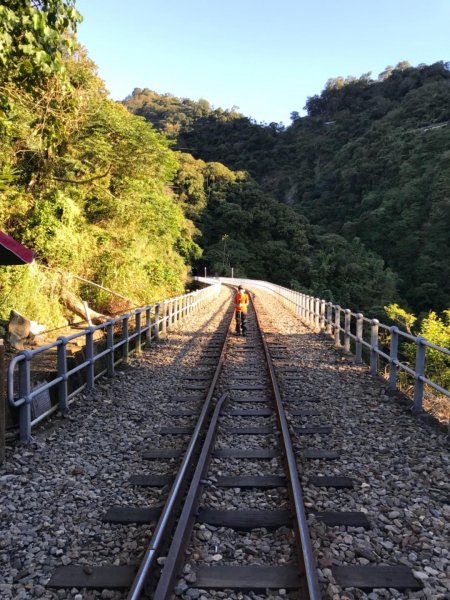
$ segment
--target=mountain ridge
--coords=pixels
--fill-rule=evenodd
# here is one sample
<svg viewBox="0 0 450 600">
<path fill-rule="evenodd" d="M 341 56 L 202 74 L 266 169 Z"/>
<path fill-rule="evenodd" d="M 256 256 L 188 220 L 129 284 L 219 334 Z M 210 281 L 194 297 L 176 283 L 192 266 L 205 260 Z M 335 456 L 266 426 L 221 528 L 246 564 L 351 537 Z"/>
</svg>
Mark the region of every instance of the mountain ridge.
<svg viewBox="0 0 450 600">
<path fill-rule="evenodd" d="M 450 119 L 450 75 L 447 62 L 414 67 L 404 63 L 388 69 L 374 82 L 367 73 L 360 78 L 330 79 L 321 94 L 310 97 L 306 104 L 307 116 L 301 117 L 293 111 L 291 125 L 285 128 L 276 123 L 261 125 L 233 110 L 213 109 L 205 99 L 199 103 L 137 88 L 125 102 L 128 109 L 142 116 L 177 141 L 176 147 L 187 148 L 195 159 L 222 163 L 229 169 L 246 171 L 271 198 L 296 210 L 321 236 L 340 235 L 350 244 L 357 240 L 396 273 L 400 301 L 407 307 L 419 312 L 445 309 L 450 303 L 450 272 L 445 256 L 449 249 L 450 213 L 450 128 L 446 124 Z"/>
</svg>

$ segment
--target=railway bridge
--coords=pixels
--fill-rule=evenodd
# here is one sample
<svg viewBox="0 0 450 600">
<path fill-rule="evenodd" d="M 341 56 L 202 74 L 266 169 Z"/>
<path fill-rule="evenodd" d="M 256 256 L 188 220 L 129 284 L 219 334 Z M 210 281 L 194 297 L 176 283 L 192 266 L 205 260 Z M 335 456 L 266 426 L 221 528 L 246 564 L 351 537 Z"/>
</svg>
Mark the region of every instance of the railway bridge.
<svg viewBox="0 0 450 600">
<path fill-rule="evenodd" d="M 203 280 L 204 292 L 154 306 L 105 326 L 105 345 L 93 344 L 94 328 L 87 331 L 85 360 L 74 367 L 62 366 L 67 340 L 57 342 L 58 367 L 55 382 L 35 385 L 29 376 L 34 355 L 26 352 L 10 366 L 9 400 L 20 414 L 21 443 L 11 448 L 0 473 L 3 491 L 0 552 L 1 598 L 107 598 L 258 599 L 262 598 L 343 599 L 419 598 L 446 600 L 449 596 L 450 555 L 448 546 L 450 518 L 449 495 L 450 466 L 446 429 L 423 415 L 424 388 L 430 384 L 425 373 L 427 342 L 419 339 L 416 366 L 401 365 L 400 332 L 390 329 L 391 347 L 379 343 L 382 324 L 357 313 L 262 282 L 243 281 L 253 298 L 247 338 L 233 336 L 233 281 Z M 414 396 L 410 401 L 395 389 L 403 366 L 416 374 Z M 57 401 L 35 415 L 45 390 L 57 389 Z M 77 389 L 69 379 L 82 371 L 86 382 Z M 379 376 L 382 359 L 393 372 Z"/>
</svg>

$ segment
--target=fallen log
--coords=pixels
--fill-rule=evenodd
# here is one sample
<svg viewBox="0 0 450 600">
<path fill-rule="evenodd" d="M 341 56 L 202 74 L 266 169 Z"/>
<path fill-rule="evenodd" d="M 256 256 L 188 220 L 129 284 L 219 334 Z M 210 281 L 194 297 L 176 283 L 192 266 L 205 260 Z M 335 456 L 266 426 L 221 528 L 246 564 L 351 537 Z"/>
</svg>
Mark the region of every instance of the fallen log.
<svg viewBox="0 0 450 600">
<path fill-rule="evenodd" d="M 100 324 L 110 320 L 110 317 L 106 316 L 91 309 L 81 300 L 74 294 L 66 289 L 62 289 L 60 298 L 63 305 L 71 311 L 85 319 L 89 322 L 89 319 L 94 324 Z M 85 308 L 86 305 L 87 311 Z"/>
</svg>

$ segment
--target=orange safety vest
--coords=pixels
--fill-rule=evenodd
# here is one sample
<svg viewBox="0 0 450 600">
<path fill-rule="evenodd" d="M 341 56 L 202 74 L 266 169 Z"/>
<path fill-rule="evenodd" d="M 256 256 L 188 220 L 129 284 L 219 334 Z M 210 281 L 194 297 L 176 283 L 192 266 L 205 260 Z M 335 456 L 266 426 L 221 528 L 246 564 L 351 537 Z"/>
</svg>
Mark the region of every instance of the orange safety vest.
<svg viewBox="0 0 450 600">
<path fill-rule="evenodd" d="M 234 299 L 234 303 L 236 312 L 247 312 L 247 308 L 249 303 L 249 299 L 248 295 L 244 292 L 245 293 L 242 293 L 238 291 L 235 295 Z"/>
</svg>

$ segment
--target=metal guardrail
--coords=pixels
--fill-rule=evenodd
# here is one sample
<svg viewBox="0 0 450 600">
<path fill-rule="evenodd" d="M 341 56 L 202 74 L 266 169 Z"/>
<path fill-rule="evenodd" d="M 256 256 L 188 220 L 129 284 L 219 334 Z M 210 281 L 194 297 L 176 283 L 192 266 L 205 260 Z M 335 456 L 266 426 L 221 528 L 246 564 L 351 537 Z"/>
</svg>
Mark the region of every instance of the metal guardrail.
<svg viewBox="0 0 450 600">
<path fill-rule="evenodd" d="M 259 287 L 278 295 L 286 306 L 311 326 L 334 337 L 336 347 L 341 347 L 349 353 L 353 341 L 355 349 L 355 363 L 362 364 L 363 347 L 369 352 L 370 373 L 374 376 L 378 374 L 379 358 L 384 359 L 389 366 L 388 384 L 390 389 L 397 390 L 398 372 L 403 371 L 413 377 L 415 381 L 414 386 L 413 411 L 422 413 L 423 407 L 424 386 L 427 385 L 446 397 L 450 397 L 450 390 L 444 388 L 425 375 L 427 349 L 435 350 L 450 358 L 450 350 L 436 345 L 421 336 L 413 336 L 401 330 L 396 326 L 390 326 L 380 323 L 378 319 L 365 317 L 362 313 L 356 313 L 331 302 L 264 281 L 234 278 L 205 278 L 197 277 L 199 281 L 211 284 L 218 281 L 222 283 L 236 285 L 241 284 L 247 287 Z M 414 368 L 399 359 L 399 343 L 405 340 L 416 344 L 415 366 Z M 389 337 L 389 353 L 383 351 L 380 347 L 380 329 Z"/>
<path fill-rule="evenodd" d="M 93 389 L 97 379 L 105 374 L 109 377 L 113 377 L 117 364 L 127 362 L 130 354 L 141 352 L 143 346 L 158 338 L 177 323 L 197 312 L 207 302 L 219 294 L 221 283 L 215 279 L 212 286 L 140 308 L 99 325 L 90 327 L 73 335 L 59 338 L 53 342 L 33 350 L 24 350 L 17 354 L 11 361 L 8 368 L 7 399 L 11 406 L 19 409 L 19 437 L 21 442 L 30 443 L 32 427 L 45 418 L 58 410 L 66 412 L 72 399 L 84 389 Z M 50 381 L 33 386 L 31 376 L 33 359 L 56 347 L 56 366 L 57 376 Z M 31 410 L 32 400 L 54 387 L 57 387 L 57 403 L 33 420 Z M 85 338 L 85 360 L 69 370 L 68 364 L 67 344 L 81 337 Z M 79 372 L 85 373 L 85 383 L 69 393 L 69 379 Z M 103 332 L 107 347 L 97 353 L 94 336 L 97 331 Z M 95 373 L 96 362 L 102 359 L 106 360 L 106 367 L 100 373 Z M 121 327 L 121 335 L 119 340 L 115 339 L 114 330 Z M 121 349 L 121 357 L 116 360 L 115 352 Z M 130 323 L 135 324 L 131 331 Z"/>
</svg>

